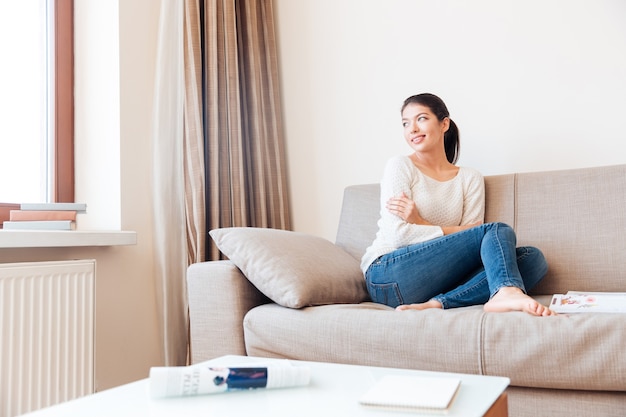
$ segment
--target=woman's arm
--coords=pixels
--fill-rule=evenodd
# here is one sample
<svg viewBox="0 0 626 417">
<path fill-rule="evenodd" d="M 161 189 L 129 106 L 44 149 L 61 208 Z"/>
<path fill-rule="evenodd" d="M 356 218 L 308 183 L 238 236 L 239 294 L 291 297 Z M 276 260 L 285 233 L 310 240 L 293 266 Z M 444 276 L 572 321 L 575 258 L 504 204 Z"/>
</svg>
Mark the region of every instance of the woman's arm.
<svg viewBox="0 0 626 417">
<path fill-rule="evenodd" d="M 423 219 L 410 197 L 413 184 L 417 180 L 412 173 L 411 162 L 405 157 L 397 157 L 391 159 L 386 165 L 381 183 L 381 217 L 379 223 L 379 229 L 385 240 L 389 245 L 397 248 L 418 242 L 429 240 L 443 235 L 442 229 L 438 226 L 430 224 Z M 408 213 L 412 221 L 407 221 L 407 216 L 403 214 L 409 201 L 413 203 L 414 209 Z"/>
<path fill-rule="evenodd" d="M 480 172 L 468 168 L 464 168 L 468 174 L 464 186 L 464 209 L 461 224 L 480 224 L 484 223 L 485 207 L 485 190 L 484 179 Z"/>
<path fill-rule="evenodd" d="M 484 222 L 485 193 L 484 186 L 484 180 L 480 172 L 469 168 L 463 168 L 459 175 L 463 175 L 463 194 L 462 215 L 458 225 L 452 225 L 448 226 L 436 225 L 424 219 L 419 211 L 416 202 L 412 199 L 410 195 L 402 191 L 395 195 L 388 198 L 385 208 L 392 214 L 410 224 L 425 226 L 441 226 L 444 235 L 451 234 L 477 226 Z"/>
<path fill-rule="evenodd" d="M 399 196 L 390 198 L 387 202 L 386 207 L 389 212 L 399 217 L 408 223 L 416 225 L 431 226 L 435 226 L 422 218 L 415 202 L 403 193 Z M 440 226 L 444 235 L 448 235 L 480 225 L 483 221 L 474 221 L 476 222 L 454 226 Z"/>
</svg>

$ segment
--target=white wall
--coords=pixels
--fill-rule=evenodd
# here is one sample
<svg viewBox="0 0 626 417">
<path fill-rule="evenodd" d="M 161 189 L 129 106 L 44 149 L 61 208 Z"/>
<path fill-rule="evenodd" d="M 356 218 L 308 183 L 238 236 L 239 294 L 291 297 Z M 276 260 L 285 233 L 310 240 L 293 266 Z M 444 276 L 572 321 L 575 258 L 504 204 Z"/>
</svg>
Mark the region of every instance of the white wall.
<svg viewBox="0 0 626 417">
<path fill-rule="evenodd" d="M 620 124 L 626 109 L 626 4 L 621 0 L 538 0 L 516 1 L 488 0 L 384 0 L 275 0 L 281 76 L 294 228 L 334 240 L 343 188 L 350 184 L 378 182 L 387 157 L 410 152 L 401 135 L 399 109 L 403 99 L 418 92 L 432 92 L 443 98 L 461 131 L 462 149 L 459 164 L 475 167 L 486 175 L 525 171 L 549 170 L 626 163 L 626 153 L 621 148 L 626 136 Z"/>
<path fill-rule="evenodd" d="M 96 318 L 96 382 L 99 390 L 147 377 L 150 367 L 164 364 L 156 302 L 156 286 L 154 268 L 152 208 L 152 112 L 160 1 L 150 0 L 77 0 L 75 4 L 76 34 L 77 44 L 85 39 L 84 48 L 76 48 L 76 75 L 85 81 L 85 89 L 76 92 L 76 105 L 82 117 L 76 117 L 76 144 L 85 151 L 77 159 L 77 199 L 85 195 L 92 229 L 109 227 L 137 231 L 138 243 L 129 247 L 111 248 L 97 253 Z"/>
<path fill-rule="evenodd" d="M 75 80 L 74 85 L 75 105 L 75 201 L 87 202 L 88 213 L 77 217 L 78 228 L 89 230 L 119 230 L 121 226 L 120 185 L 120 43 L 119 7 L 118 1 L 97 2 L 90 0 L 80 0 L 75 2 L 75 36 L 74 46 Z M 102 173 L 97 176 L 90 173 Z"/>
</svg>

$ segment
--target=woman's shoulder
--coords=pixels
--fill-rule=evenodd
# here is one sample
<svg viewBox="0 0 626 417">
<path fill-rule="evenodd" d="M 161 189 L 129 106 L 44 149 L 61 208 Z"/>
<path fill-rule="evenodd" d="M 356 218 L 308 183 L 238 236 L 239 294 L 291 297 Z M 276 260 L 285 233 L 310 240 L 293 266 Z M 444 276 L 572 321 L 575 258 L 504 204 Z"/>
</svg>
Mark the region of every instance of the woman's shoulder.
<svg viewBox="0 0 626 417">
<path fill-rule="evenodd" d="M 385 170 L 387 173 L 394 172 L 404 172 L 404 173 L 412 171 L 413 164 L 408 156 L 402 155 L 398 155 L 392 157 L 388 159 L 386 165 Z"/>
<path fill-rule="evenodd" d="M 406 155 L 395 155 L 397 156 L 393 156 L 387 160 L 387 165 L 390 166 L 408 166 L 412 165 L 412 163 L 410 157 Z"/>
<path fill-rule="evenodd" d="M 482 179 L 483 177 L 482 173 L 476 169 L 474 168 L 464 166 L 460 166 L 459 169 L 459 176 L 464 178 L 471 179 Z"/>
<path fill-rule="evenodd" d="M 463 186 L 466 190 L 484 189 L 484 178 L 481 172 L 476 169 L 468 167 L 460 167 L 458 176 Z"/>
</svg>

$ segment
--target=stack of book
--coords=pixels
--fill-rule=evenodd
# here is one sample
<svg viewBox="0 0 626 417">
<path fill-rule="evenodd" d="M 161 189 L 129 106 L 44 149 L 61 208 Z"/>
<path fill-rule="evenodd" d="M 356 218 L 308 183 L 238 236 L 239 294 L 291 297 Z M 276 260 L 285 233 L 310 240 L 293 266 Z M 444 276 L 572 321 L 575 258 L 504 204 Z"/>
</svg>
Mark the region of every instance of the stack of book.
<svg viewBox="0 0 626 417">
<path fill-rule="evenodd" d="M 10 211 L 12 210 L 16 210 L 20 209 L 20 205 L 19 204 L 7 203 L 0 203 L 0 230 L 3 226 L 4 221 L 9 221 L 10 219 Z"/>
<path fill-rule="evenodd" d="M 77 212 L 86 212 L 86 204 L 82 203 L 22 203 L 20 208 L 9 212 L 9 220 L 2 223 L 5 230 L 75 230 Z"/>
</svg>

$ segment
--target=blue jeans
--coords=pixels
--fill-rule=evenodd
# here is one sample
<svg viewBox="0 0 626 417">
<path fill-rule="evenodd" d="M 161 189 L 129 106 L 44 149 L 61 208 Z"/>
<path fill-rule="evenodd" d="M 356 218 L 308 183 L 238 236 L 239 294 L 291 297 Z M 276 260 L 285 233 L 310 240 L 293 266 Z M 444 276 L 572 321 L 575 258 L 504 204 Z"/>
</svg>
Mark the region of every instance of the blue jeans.
<svg viewBox="0 0 626 417">
<path fill-rule="evenodd" d="M 516 247 L 517 238 L 513 229 L 504 223 L 488 223 L 476 227 L 428 241 L 403 247 L 380 257 L 370 265 L 365 274 L 368 291 L 373 301 L 393 307 L 404 304 L 421 303 L 433 299 L 439 301 L 445 309 L 486 303 L 502 287 L 516 287 L 525 292 L 535 286 L 547 273 L 547 262 L 539 249 L 532 247 Z"/>
</svg>

